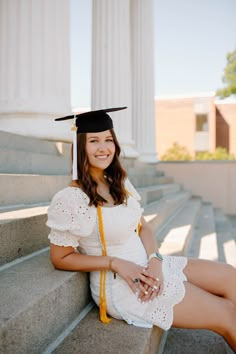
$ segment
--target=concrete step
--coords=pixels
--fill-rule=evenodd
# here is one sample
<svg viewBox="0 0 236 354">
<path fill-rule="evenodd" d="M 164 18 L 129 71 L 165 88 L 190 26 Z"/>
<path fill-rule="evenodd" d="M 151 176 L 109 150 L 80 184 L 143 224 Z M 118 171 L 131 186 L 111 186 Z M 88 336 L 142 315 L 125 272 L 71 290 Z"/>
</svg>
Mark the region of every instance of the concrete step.
<svg viewBox="0 0 236 354">
<path fill-rule="evenodd" d="M 61 334 L 55 342 L 50 345 L 44 354 L 52 353 L 57 354 L 67 353 L 74 354 L 81 353 L 85 354 L 102 353 L 131 354 L 135 353 L 139 354 L 152 354 L 156 353 L 161 341 L 163 331 L 159 328 L 154 326 L 153 329 L 145 329 L 127 325 L 124 321 L 118 321 L 112 318 L 112 322 L 107 327 L 98 320 L 98 311 L 96 307 L 69 333 Z M 191 193 L 185 192 L 179 192 L 169 196 L 168 202 L 166 205 L 163 198 L 157 202 L 149 204 L 145 208 L 145 213 L 148 221 L 154 227 L 153 219 L 148 212 L 152 211 L 152 213 L 158 211 L 161 215 L 161 208 L 166 209 L 162 216 L 162 222 L 164 222 L 169 214 L 168 209 L 175 210 L 189 199 Z M 157 221 L 156 225 L 159 227 L 162 223 Z M 154 216 L 158 218 L 158 213 Z"/>
<path fill-rule="evenodd" d="M 207 330 L 203 330 L 181 329 L 174 328 L 169 331 L 167 342 L 164 349 L 163 354 L 205 354 L 209 353 L 214 354 L 226 354 L 233 353 L 224 341 L 221 336 L 213 332 Z"/>
<path fill-rule="evenodd" d="M 31 257 L 22 258 L 2 266 L 0 273 L 0 284 L 1 294 L 0 298 L 1 322 L 0 332 L 5 335 L 0 350 L 7 354 L 12 352 L 19 353 L 40 353 L 46 350 L 71 322 L 75 321 L 90 299 L 87 275 L 83 273 L 65 272 L 54 270 L 50 263 L 48 251 L 43 249 Z M 44 230 L 45 216 L 47 206 L 21 210 L 2 213 L 2 225 L 15 224 L 16 229 L 12 233 L 11 240 L 13 257 L 18 257 L 18 247 L 22 247 L 20 256 L 30 252 L 38 241 L 24 235 L 24 228 L 30 228 L 30 223 L 35 224 L 38 217 L 38 230 L 30 231 L 29 235 L 36 233 L 41 234 L 41 243 L 35 248 L 39 248 L 47 243 L 47 230 Z M 157 208 L 161 216 L 161 207 L 165 208 L 166 215 L 161 217 L 163 221 L 172 212 L 167 209 L 175 209 L 189 197 L 189 193 L 181 192 L 168 196 L 168 203 L 164 203 L 164 197 L 157 203 L 152 203 L 146 207 L 149 211 Z M 137 345 L 140 353 L 146 353 L 147 348 L 157 347 L 163 331 L 156 327 L 152 330 L 138 328 L 143 346 Z M 122 322 L 114 320 L 114 333 L 120 333 L 116 340 L 120 341 L 121 334 L 126 335 L 127 328 L 131 333 L 137 333 L 137 329 Z M 85 327 L 89 327 L 91 332 L 95 333 L 95 328 L 106 327 L 98 321 L 91 323 L 90 315 L 86 318 Z M 9 241 L 3 238 L 3 255 Z M 17 237 L 21 234 L 22 240 L 18 241 L 15 232 L 17 232 L 17 224 L 18 222 L 18 232 L 22 228 Z M 6 255 L 4 261 L 9 261 L 12 256 Z M 12 340 L 12 327 L 16 333 Z M 38 321 L 31 322 L 34 317 Z M 58 316 L 55 322 L 55 312 Z M 100 335 L 94 341 L 99 341 Z M 95 315 L 98 316 L 98 310 Z"/>
<path fill-rule="evenodd" d="M 71 163 L 70 158 L 59 154 L 57 150 L 53 155 L 52 153 L 48 154 L 44 153 L 34 152 L 19 150 L 8 149 L 0 147 L 0 173 L 26 174 L 49 174 L 56 175 L 54 174 L 65 175 L 69 175 L 71 170 Z"/>
<path fill-rule="evenodd" d="M 50 264 L 49 251 L 45 251 L 40 254 L 8 268 L 3 269 L 0 274 L 0 353 L 9 354 L 15 353 L 20 354 L 26 353 L 35 354 L 42 353 L 45 349 L 78 315 L 91 301 L 89 289 L 88 276 L 86 273 L 58 271 Z"/>
<path fill-rule="evenodd" d="M 19 204 L 23 206 L 29 204 L 48 202 L 50 201 L 55 193 L 69 184 L 71 180 L 71 175 L 53 175 L 11 174 L 7 174 L 3 173 L 5 174 L 0 174 L 0 205 L 2 209 L 8 207 L 12 209 L 12 205 L 13 206 L 17 207 Z M 164 177 L 159 177 L 147 176 L 146 184 L 150 186 L 157 180 L 160 181 L 157 183 L 171 183 L 171 179 L 167 179 Z M 133 178 L 137 187 L 142 187 L 145 180 L 140 176 L 132 176 L 130 179 L 133 184 Z"/>
<path fill-rule="evenodd" d="M 48 205 L 38 206 L 31 208 L 9 211 L 0 213 L 0 265 L 7 263 L 19 258 L 30 254 L 43 248 L 48 246 L 48 238 L 49 230 L 45 223 L 47 219 L 47 213 Z"/>
<path fill-rule="evenodd" d="M 129 176 L 130 180 L 134 186 L 135 187 L 146 187 L 152 185 L 168 184 L 173 183 L 173 179 L 169 177 L 161 176 L 143 175 L 131 175 Z"/>
<path fill-rule="evenodd" d="M 44 175 L 3 174 L 0 174 L 0 203 L 1 207 L 6 209 L 8 207 L 12 209 L 18 205 L 26 205 L 30 204 L 39 203 L 49 202 L 52 198 L 56 192 L 65 187 L 69 184 L 71 180 L 71 176 L 61 175 L 56 176 Z"/>
<path fill-rule="evenodd" d="M 146 175 L 153 176 L 164 176 L 164 173 L 161 171 L 157 170 L 156 166 L 148 165 L 144 165 L 142 166 L 137 166 L 129 167 L 127 171 L 129 175 L 129 176 L 134 175 L 143 175 L 148 176 Z"/>
<path fill-rule="evenodd" d="M 188 256 L 193 257 L 205 259 L 217 260 L 218 258 L 217 241 L 217 237 L 215 229 L 215 225 L 213 208 L 211 204 L 203 203 L 199 214 L 199 218 L 195 229 L 194 236 L 188 250 Z"/>
<path fill-rule="evenodd" d="M 151 186 L 137 188 L 138 191 L 142 199 L 141 200 L 141 205 L 144 206 L 150 203 L 158 200 L 164 196 L 165 196 L 172 193 L 176 193 L 180 190 L 180 186 L 181 185 L 172 183 L 172 184 L 155 185 L 151 185 Z"/>
<path fill-rule="evenodd" d="M 35 138 L 22 136 L 20 135 L 9 133 L 2 131 L 0 131 L 0 148 L 18 151 L 25 151 L 33 153 L 45 154 L 52 155 L 58 155 L 59 152 L 57 143 Z"/>
<path fill-rule="evenodd" d="M 201 206 L 201 200 L 198 198 L 192 198 L 186 202 L 183 207 L 178 209 L 178 212 L 168 219 L 168 223 L 164 224 L 164 227 L 158 230 L 156 234 L 160 248 L 160 253 L 170 255 L 185 255 L 187 252 L 187 250 L 193 236 L 193 232 L 197 221 Z"/>
<path fill-rule="evenodd" d="M 157 232 L 158 229 L 163 226 L 171 215 L 176 212 L 183 207 L 186 202 L 191 196 L 190 192 L 184 191 L 179 191 L 179 192 L 167 195 L 162 198 L 156 202 L 151 203 L 146 206 L 144 210 L 144 217 L 147 222 L 149 222 L 150 227 L 152 228 L 153 232 Z"/>
<path fill-rule="evenodd" d="M 232 265 L 236 268 L 236 241 L 235 232 L 233 228 L 233 226 L 229 218 L 219 209 L 214 209 L 214 214 L 216 231 L 217 235 L 218 258 L 219 261 L 225 262 Z"/>
<path fill-rule="evenodd" d="M 188 257 L 199 257 L 199 258 L 226 262 L 236 266 L 236 250 L 235 239 L 232 230 L 232 225 L 227 217 L 218 209 L 214 210 L 212 204 L 203 203 L 200 210 L 196 226 L 190 244 L 185 253 Z M 168 354 L 173 353 L 173 347 L 176 353 L 187 354 L 212 353 L 217 354 L 226 354 L 233 353 L 222 337 L 210 331 L 204 330 L 177 329 L 173 328 L 168 331 L 168 334 L 165 339 L 164 349 L 158 352 L 158 354 Z"/>
<path fill-rule="evenodd" d="M 22 208 L 17 210 L 1 211 L 0 216 L 0 265 L 7 263 L 41 249 L 49 245 L 47 237 L 49 233 L 49 230 L 45 224 L 47 219 L 47 211 L 49 203 L 44 203 L 33 207 L 29 205 L 28 208 Z M 146 204 L 152 201 L 153 195 L 157 197 L 157 193 L 159 193 L 161 199 L 165 195 L 178 191 L 179 185 L 172 184 L 174 185 L 158 186 L 154 186 L 141 189 L 141 194 L 145 196 L 144 200 Z M 168 216 L 168 209 L 167 207 L 166 213 Z M 169 202 L 168 208 L 172 205 Z"/>
<path fill-rule="evenodd" d="M 59 345 L 53 350 L 49 350 L 44 353 L 63 354 L 76 354 L 80 353 L 87 354 L 148 354 L 156 354 L 156 349 L 159 345 L 161 333 L 157 327 L 153 327 L 152 329 L 146 329 L 128 325 L 128 324 L 123 321 L 112 319 L 111 323 L 107 325 L 101 323 L 98 318 L 98 313 L 97 309 L 93 309 Z M 54 349 L 52 345 L 50 349 Z"/>
</svg>

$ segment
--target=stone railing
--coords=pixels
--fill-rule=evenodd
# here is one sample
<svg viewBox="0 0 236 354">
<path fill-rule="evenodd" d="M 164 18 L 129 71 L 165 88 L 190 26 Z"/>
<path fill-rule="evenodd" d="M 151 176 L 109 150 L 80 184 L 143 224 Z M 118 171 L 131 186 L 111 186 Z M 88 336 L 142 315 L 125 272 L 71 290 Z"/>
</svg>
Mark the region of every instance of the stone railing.
<svg viewBox="0 0 236 354">
<path fill-rule="evenodd" d="M 178 162 L 160 162 L 158 165 L 158 169 L 165 172 L 166 176 L 174 177 L 175 182 L 179 183 L 186 189 L 190 190 L 193 195 L 200 196 L 202 197 L 203 201 L 212 203 L 214 207 L 220 208 L 227 214 L 232 214 L 236 215 L 236 161 L 201 161 L 187 162 L 180 161 Z"/>
</svg>

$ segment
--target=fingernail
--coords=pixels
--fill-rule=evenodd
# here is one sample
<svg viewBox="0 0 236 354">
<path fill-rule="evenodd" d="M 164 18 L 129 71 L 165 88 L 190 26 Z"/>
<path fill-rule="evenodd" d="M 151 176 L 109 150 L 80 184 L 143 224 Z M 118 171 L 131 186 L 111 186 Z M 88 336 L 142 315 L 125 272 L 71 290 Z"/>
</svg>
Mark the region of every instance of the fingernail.
<svg viewBox="0 0 236 354">
<path fill-rule="evenodd" d="M 149 300 L 149 303 L 152 303 L 152 300 Z"/>
<path fill-rule="evenodd" d="M 157 290 L 158 288 L 155 284 L 153 287 L 153 291 L 154 289 Z"/>
<path fill-rule="evenodd" d="M 148 291 L 143 292 L 146 294 L 144 295 L 148 295 Z"/>
<path fill-rule="evenodd" d="M 157 281 L 161 281 L 160 280 L 157 276 L 156 279 Z"/>
</svg>

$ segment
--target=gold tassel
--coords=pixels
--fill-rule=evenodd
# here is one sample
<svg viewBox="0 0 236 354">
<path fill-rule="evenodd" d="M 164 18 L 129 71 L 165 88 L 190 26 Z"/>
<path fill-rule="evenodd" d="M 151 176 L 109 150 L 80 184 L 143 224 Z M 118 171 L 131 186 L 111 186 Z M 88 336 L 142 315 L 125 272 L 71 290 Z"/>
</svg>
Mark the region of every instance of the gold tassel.
<svg viewBox="0 0 236 354">
<path fill-rule="evenodd" d="M 100 273 L 100 298 L 99 302 L 100 314 L 100 320 L 104 323 L 110 323 L 111 319 L 107 317 L 106 310 L 106 270 L 102 270 Z M 102 255 L 105 256 L 107 255 L 106 245 L 104 231 L 102 216 L 102 211 L 100 206 L 97 206 L 97 210 L 99 226 L 99 230 L 102 246 Z"/>
</svg>

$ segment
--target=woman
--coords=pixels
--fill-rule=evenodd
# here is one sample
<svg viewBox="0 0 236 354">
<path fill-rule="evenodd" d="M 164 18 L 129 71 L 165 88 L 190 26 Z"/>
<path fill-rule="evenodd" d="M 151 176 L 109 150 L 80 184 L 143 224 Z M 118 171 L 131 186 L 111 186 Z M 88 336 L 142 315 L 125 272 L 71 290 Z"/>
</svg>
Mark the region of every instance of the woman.
<svg viewBox="0 0 236 354">
<path fill-rule="evenodd" d="M 138 201 L 140 197 L 129 181 L 119 161 L 120 147 L 114 132 L 112 121 L 107 113 L 124 108 L 87 112 L 76 116 L 77 131 L 75 133 L 74 148 L 73 181 L 71 185 L 56 194 L 49 208 L 47 225 L 51 228 L 50 236 L 51 260 L 56 269 L 90 272 L 90 285 L 93 298 L 100 307 L 100 314 L 102 321 L 109 322 L 106 311 L 113 317 L 124 320 L 131 324 L 146 327 L 156 325 L 167 331 L 171 326 L 185 328 L 202 328 L 214 331 L 222 335 L 234 351 L 236 351 L 236 271 L 232 266 L 205 260 L 187 259 L 183 257 L 161 256 L 158 251 L 158 244 L 142 214 L 142 209 Z M 57 120 L 69 119 L 70 115 Z"/>
</svg>

